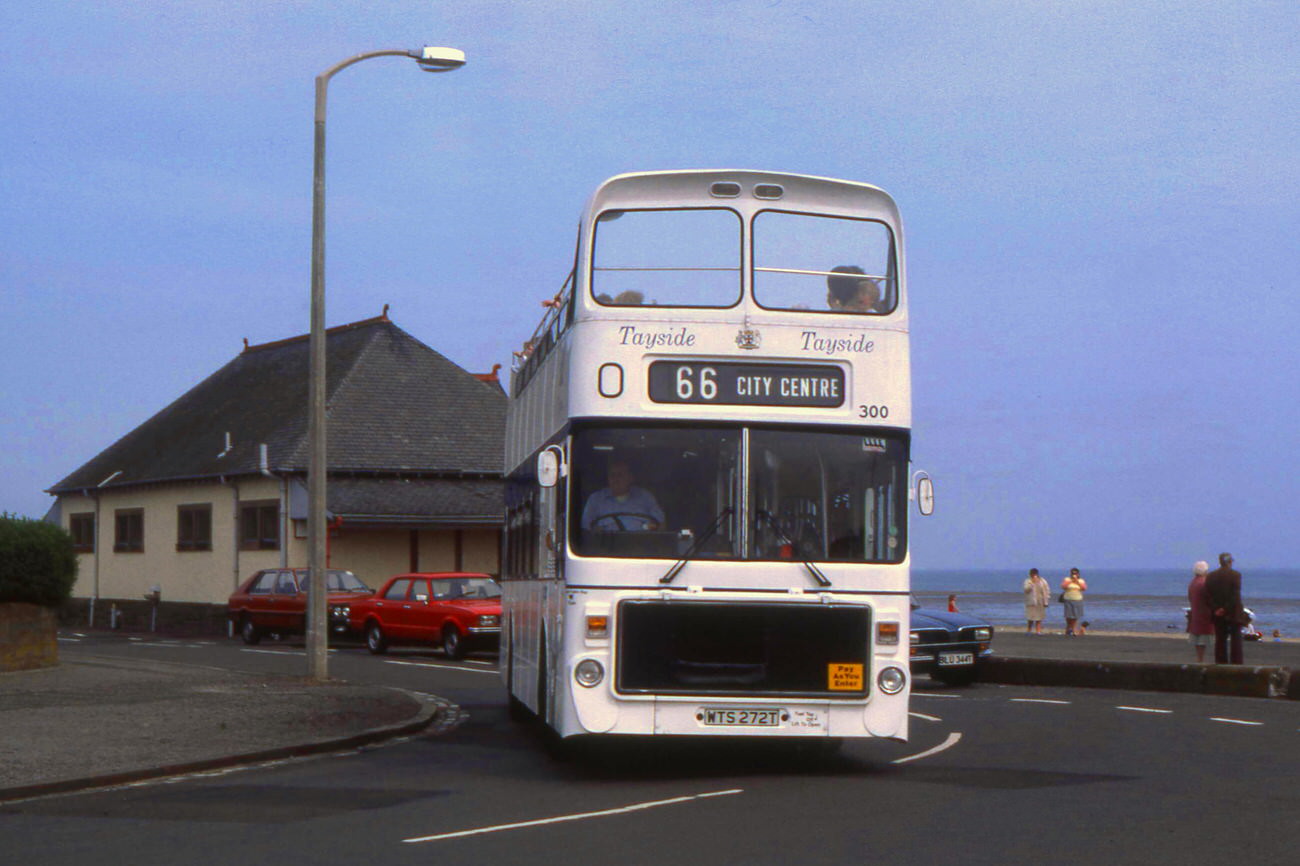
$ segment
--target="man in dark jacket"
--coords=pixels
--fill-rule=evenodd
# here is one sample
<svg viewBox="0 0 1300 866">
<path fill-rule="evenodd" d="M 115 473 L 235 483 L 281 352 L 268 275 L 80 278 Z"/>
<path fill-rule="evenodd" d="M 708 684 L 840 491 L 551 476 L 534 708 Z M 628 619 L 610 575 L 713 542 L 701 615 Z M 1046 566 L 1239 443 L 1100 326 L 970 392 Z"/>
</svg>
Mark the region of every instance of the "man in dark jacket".
<svg viewBox="0 0 1300 866">
<path fill-rule="evenodd" d="M 1208 597 L 1215 633 L 1215 663 L 1243 664 L 1241 627 L 1247 623 L 1241 596 L 1241 574 L 1232 569 L 1233 558 L 1228 552 L 1219 555 L 1220 568 L 1206 576 L 1205 591 Z"/>
</svg>

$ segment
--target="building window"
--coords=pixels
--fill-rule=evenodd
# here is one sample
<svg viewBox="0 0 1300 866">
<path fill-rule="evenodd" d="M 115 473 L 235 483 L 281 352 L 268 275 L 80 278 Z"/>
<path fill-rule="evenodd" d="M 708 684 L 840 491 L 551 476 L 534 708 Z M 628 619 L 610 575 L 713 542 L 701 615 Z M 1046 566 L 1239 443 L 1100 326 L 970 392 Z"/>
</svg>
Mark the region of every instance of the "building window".
<svg viewBox="0 0 1300 866">
<path fill-rule="evenodd" d="M 208 551 L 212 550 L 211 533 L 211 504 L 201 505 L 182 505 L 178 507 L 178 524 L 176 550 L 181 551 Z"/>
<path fill-rule="evenodd" d="M 279 550 L 279 504 L 273 501 L 243 504 L 240 509 L 240 550 Z"/>
<path fill-rule="evenodd" d="M 93 552 L 95 548 L 95 516 L 93 512 L 69 514 L 69 531 L 73 539 L 74 548 L 75 552 Z"/>
<path fill-rule="evenodd" d="M 143 509 L 120 509 L 115 511 L 115 535 L 114 552 L 143 552 Z"/>
</svg>

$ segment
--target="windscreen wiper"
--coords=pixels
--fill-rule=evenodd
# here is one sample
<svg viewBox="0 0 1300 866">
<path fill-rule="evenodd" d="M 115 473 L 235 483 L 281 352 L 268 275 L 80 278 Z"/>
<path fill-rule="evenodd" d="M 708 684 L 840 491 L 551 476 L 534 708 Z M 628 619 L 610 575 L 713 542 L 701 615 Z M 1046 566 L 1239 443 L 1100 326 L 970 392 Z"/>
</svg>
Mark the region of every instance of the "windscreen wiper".
<svg viewBox="0 0 1300 866">
<path fill-rule="evenodd" d="M 784 545 L 788 545 L 793 552 L 796 548 L 795 542 L 787 536 L 781 528 L 778 521 L 766 510 L 758 509 L 755 515 L 760 519 L 765 519 L 771 527 L 779 542 Z M 808 560 L 802 560 L 802 563 L 820 586 L 828 587 L 833 584 L 814 563 Z"/>
<path fill-rule="evenodd" d="M 659 581 L 663 584 L 670 584 L 685 566 L 716 533 L 725 519 L 733 513 L 733 509 L 729 505 L 721 511 L 710 525 L 684 554 L 682 559 L 675 563 L 670 569 Z"/>
</svg>

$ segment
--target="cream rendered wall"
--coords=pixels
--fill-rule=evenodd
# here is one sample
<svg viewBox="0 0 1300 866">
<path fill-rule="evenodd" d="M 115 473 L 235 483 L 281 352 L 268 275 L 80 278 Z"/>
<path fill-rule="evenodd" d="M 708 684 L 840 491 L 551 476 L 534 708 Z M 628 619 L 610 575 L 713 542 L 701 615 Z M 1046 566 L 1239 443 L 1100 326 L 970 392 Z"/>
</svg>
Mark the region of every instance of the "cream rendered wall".
<svg viewBox="0 0 1300 866">
<path fill-rule="evenodd" d="M 405 530 L 349 530 L 345 524 L 340 535 L 330 539 L 329 556 L 330 567 L 350 570 L 369 586 L 377 590 L 391 576 L 409 571 L 409 533 Z"/>
<path fill-rule="evenodd" d="M 78 573 L 72 592 L 73 597 L 88 598 L 94 596 L 94 553 L 77 553 Z M 61 526 L 69 531 L 71 523 L 70 517 L 74 513 L 92 513 L 96 510 L 93 498 L 85 496 L 63 496 L 59 498 L 60 506 Z M 103 528 L 101 524 L 96 535 L 101 535 Z M 96 545 L 100 545 L 100 539 L 96 538 Z M 110 546 L 112 538 L 110 534 L 109 539 Z"/>
<path fill-rule="evenodd" d="M 261 478 L 237 483 L 201 482 L 101 493 L 96 545 L 99 557 L 99 598 L 140 599 L 154 584 L 161 587 L 163 601 L 180 602 L 224 603 L 237 584 L 258 569 L 280 565 L 280 551 L 238 551 L 236 489 L 240 501 L 279 500 L 279 483 L 276 479 Z M 212 547 L 211 551 L 177 551 L 178 506 L 210 504 Z M 113 552 L 117 509 L 142 508 L 144 516 L 143 551 L 138 553 Z M 95 554 L 80 553 L 78 578 L 72 591 L 75 597 L 88 598 L 95 595 Z M 70 514 L 95 511 L 95 499 L 87 496 L 65 496 L 61 498 L 61 523 L 66 528 L 70 527 Z"/>
<path fill-rule="evenodd" d="M 463 538 L 462 554 L 464 571 L 500 574 L 500 536 L 498 530 L 465 530 Z"/>
<path fill-rule="evenodd" d="M 452 571 L 455 567 L 455 546 L 454 531 L 420 531 L 418 538 L 418 570 L 423 572 Z"/>
</svg>

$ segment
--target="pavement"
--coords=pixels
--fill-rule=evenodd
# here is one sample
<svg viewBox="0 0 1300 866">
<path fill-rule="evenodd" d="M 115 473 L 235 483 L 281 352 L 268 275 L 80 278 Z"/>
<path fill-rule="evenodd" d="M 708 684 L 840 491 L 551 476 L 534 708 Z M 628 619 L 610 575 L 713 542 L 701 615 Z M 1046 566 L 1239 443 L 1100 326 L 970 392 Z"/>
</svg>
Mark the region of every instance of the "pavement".
<svg viewBox="0 0 1300 866">
<path fill-rule="evenodd" d="M 62 645 L 58 667 L 0 674 L 0 803 L 74 791 L 125 785 L 153 779 L 346 750 L 420 733 L 453 716 L 453 705 L 437 697 L 390 688 L 338 681 L 313 685 L 301 677 L 255 675 L 202 666 L 101 656 Z M 1069 639 L 1058 632 L 1033 637 L 1007 629 L 994 635 L 995 655 L 981 667 L 981 681 L 1017 684 L 1181 691 L 1260 697 L 1300 699 L 1300 641 L 1246 643 L 1244 666 L 1200 665 L 1184 635 L 1094 633 Z"/>
<path fill-rule="evenodd" d="M 120 786 L 147 780 L 347 750 L 421 732 L 447 715 L 451 704 L 436 697 L 391 688 L 336 681 L 313 685 L 303 677 L 250 674 L 203 666 L 93 655 L 60 645 L 60 663 L 52 668 L 0 673 L 0 803 L 79 790 Z"/>
</svg>

